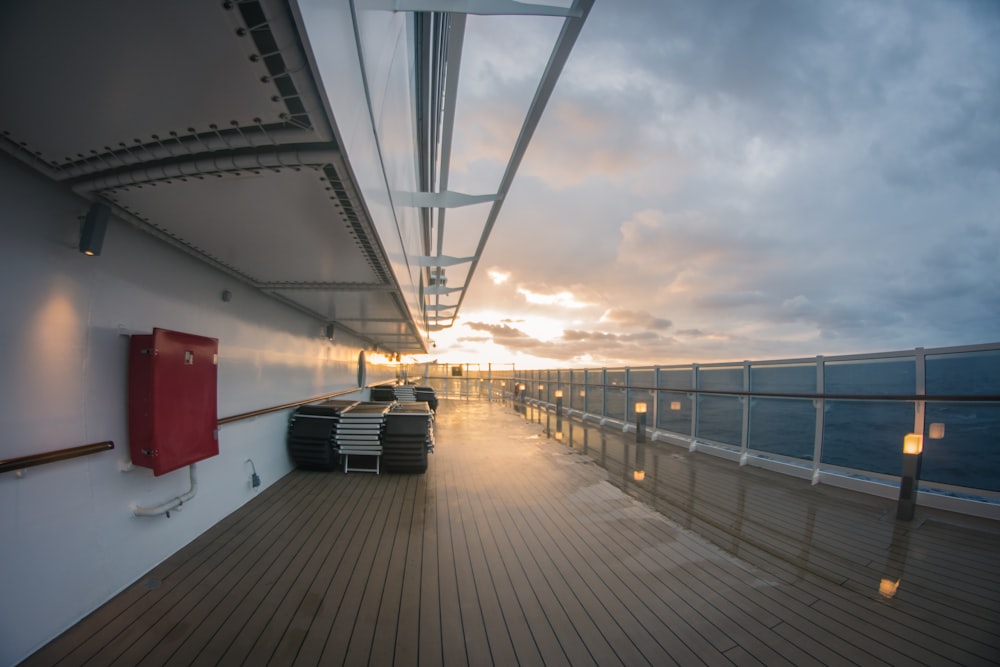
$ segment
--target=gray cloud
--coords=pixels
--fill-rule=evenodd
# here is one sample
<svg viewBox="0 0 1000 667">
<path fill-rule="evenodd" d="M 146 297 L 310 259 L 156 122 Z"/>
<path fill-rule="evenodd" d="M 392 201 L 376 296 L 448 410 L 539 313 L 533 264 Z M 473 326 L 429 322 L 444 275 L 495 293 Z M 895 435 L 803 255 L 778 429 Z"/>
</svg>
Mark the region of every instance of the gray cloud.
<svg viewBox="0 0 1000 667">
<path fill-rule="evenodd" d="M 625 328 L 640 328 L 652 330 L 660 330 L 669 328 L 672 324 L 670 320 L 655 317 L 644 311 L 636 311 L 623 308 L 610 308 L 601 316 L 600 321 L 610 323 Z"/>
<path fill-rule="evenodd" d="M 596 3 L 523 164 L 486 250 L 485 262 L 511 275 L 503 286 L 478 275 L 462 309 L 472 331 L 533 358 L 607 365 L 630 359 L 637 363 L 813 355 L 987 342 L 1000 332 L 1000 91 L 1000 3 L 954 0 L 773 2 L 620 0 Z M 536 32 L 519 33 L 514 47 L 483 23 L 473 30 L 469 44 L 485 38 L 488 48 L 462 66 L 472 95 L 461 98 L 476 130 L 459 144 L 453 186 L 486 192 L 501 171 L 518 121 L 538 69 L 527 56 Z M 564 289 L 589 307 L 575 310 L 526 303 L 518 288 L 541 294 Z M 560 319 L 562 335 L 535 335 L 539 318 Z M 455 216 L 450 227 L 467 245 L 479 238 Z"/>
</svg>

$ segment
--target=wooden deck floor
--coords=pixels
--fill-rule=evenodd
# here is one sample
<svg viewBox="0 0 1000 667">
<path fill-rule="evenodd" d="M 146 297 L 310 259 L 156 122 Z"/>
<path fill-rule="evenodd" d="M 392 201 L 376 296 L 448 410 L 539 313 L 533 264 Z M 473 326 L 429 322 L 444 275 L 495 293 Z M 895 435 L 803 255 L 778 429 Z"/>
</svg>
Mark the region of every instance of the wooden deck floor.
<svg viewBox="0 0 1000 667">
<path fill-rule="evenodd" d="M 425 476 L 293 472 L 27 660 L 29 665 L 259 665 L 627 665 L 996 664 L 1000 657 L 1000 526 L 922 509 L 913 523 L 894 522 L 892 503 L 788 478 L 663 445 L 638 448 L 624 437 L 577 425 L 572 447 L 543 437 L 541 428 L 498 403 L 442 401 L 437 422 L 437 447 Z"/>
</svg>

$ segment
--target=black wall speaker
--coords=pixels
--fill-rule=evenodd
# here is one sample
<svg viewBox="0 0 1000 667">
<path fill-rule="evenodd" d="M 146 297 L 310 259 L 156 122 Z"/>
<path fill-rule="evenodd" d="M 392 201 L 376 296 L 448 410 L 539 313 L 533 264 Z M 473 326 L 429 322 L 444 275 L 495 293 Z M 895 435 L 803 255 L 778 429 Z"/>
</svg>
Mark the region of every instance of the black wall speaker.
<svg viewBox="0 0 1000 667">
<path fill-rule="evenodd" d="M 79 249 L 81 253 L 91 256 L 100 255 L 104 240 L 110 214 L 110 210 L 107 205 L 100 203 L 94 203 L 89 209 L 83 224 L 80 236 Z"/>
</svg>

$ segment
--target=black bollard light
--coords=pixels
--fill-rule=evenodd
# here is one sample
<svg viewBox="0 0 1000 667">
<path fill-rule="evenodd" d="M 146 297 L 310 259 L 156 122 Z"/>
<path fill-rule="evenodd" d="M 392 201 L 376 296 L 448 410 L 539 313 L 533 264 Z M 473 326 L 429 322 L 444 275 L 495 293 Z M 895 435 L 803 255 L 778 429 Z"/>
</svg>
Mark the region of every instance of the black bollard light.
<svg viewBox="0 0 1000 667">
<path fill-rule="evenodd" d="M 897 519 L 907 521 L 912 520 L 916 504 L 917 488 L 919 484 L 923 444 L 923 434 L 910 433 L 904 437 L 902 471 L 898 504 L 897 509 Z"/>
<path fill-rule="evenodd" d="M 644 402 L 638 402 L 635 404 L 636 426 L 636 436 L 635 440 L 638 444 L 646 441 L 646 420 L 647 404 Z"/>
</svg>

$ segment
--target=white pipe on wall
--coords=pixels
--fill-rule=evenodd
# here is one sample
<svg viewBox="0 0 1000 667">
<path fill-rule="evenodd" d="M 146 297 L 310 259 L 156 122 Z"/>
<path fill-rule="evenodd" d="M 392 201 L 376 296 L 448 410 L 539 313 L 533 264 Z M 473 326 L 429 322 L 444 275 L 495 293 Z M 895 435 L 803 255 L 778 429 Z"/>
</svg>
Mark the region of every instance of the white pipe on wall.
<svg viewBox="0 0 1000 667">
<path fill-rule="evenodd" d="M 170 511 L 180 506 L 194 497 L 196 492 L 196 479 L 195 468 L 196 464 L 192 463 L 189 467 L 190 479 L 190 489 L 183 494 L 161 504 L 157 506 L 149 508 L 135 506 L 133 513 L 137 516 L 155 516 L 163 514 L 169 514 Z"/>
</svg>

